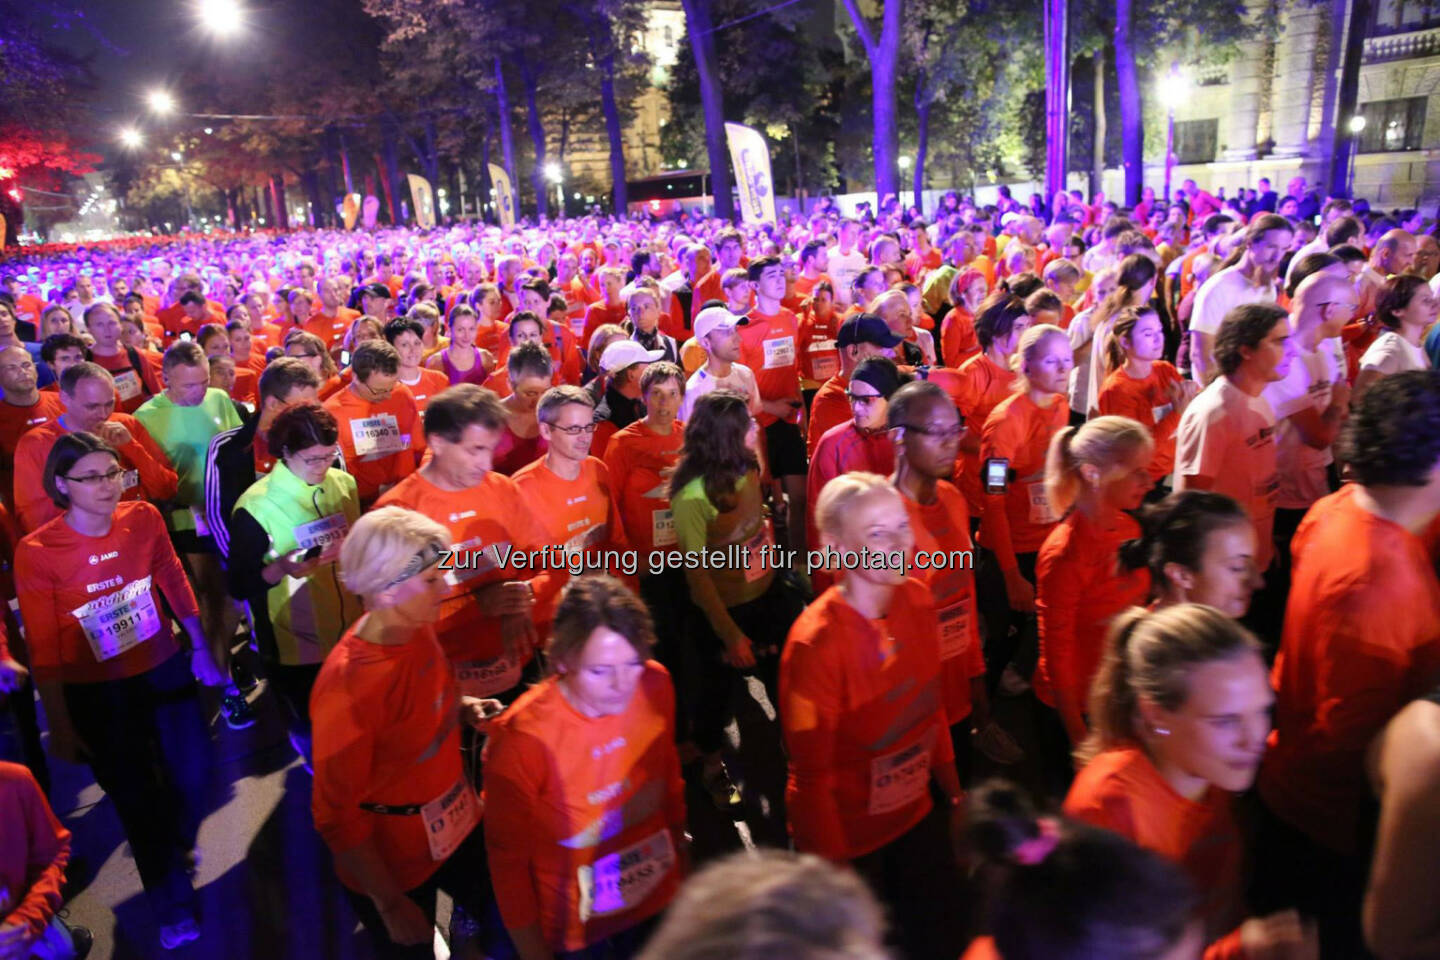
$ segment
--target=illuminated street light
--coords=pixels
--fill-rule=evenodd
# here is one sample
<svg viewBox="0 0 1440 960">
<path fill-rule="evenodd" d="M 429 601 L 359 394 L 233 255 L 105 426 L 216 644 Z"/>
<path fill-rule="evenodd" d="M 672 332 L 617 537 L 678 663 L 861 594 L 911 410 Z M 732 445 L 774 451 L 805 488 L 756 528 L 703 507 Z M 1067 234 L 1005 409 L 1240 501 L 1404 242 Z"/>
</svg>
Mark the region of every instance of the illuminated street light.
<svg viewBox="0 0 1440 960">
<path fill-rule="evenodd" d="M 244 22 L 243 10 L 237 0 L 198 0 L 197 13 L 199 21 L 209 32 L 218 37 L 227 37 L 236 34 L 243 28 Z"/>
<path fill-rule="evenodd" d="M 544 172 L 547 179 L 554 183 L 560 183 L 562 179 L 562 174 L 559 164 L 554 162 L 545 163 Z"/>
<path fill-rule="evenodd" d="M 1360 146 L 1359 141 L 1361 135 L 1367 124 L 1366 117 L 1357 114 L 1352 116 L 1348 122 L 1348 127 L 1351 137 L 1351 142 L 1349 146 L 1349 156 L 1347 168 L 1346 189 L 1346 195 L 1353 197 L 1354 193 L 1353 185 L 1354 179 L 1355 158 Z"/>
<path fill-rule="evenodd" d="M 128 149 L 136 149 L 143 146 L 144 140 L 143 135 L 136 129 L 132 127 L 121 130 L 119 134 L 119 139 L 121 144 Z"/>
<path fill-rule="evenodd" d="M 161 115 L 169 114 L 175 110 L 176 104 L 174 97 L 166 90 L 158 88 L 149 92 L 147 96 L 147 103 L 152 111 Z"/>
<path fill-rule="evenodd" d="M 171 160 L 178 163 L 183 161 L 183 154 L 178 151 L 171 151 Z"/>
<path fill-rule="evenodd" d="M 898 165 L 901 171 L 907 170 L 911 167 L 912 159 L 907 155 L 900 155 L 898 159 Z"/>
<path fill-rule="evenodd" d="M 1167 134 L 1165 163 L 1164 200 L 1167 204 L 1170 200 L 1173 169 L 1175 161 L 1174 144 L 1175 108 L 1182 103 L 1189 94 L 1189 83 L 1179 70 L 1178 63 L 1172 63 L 1171 70 L 1157 81 L 1157 93 L 1161 102 L 1167 109 Z"/>
<path fill-rule="evenodd" d="M 1365 117 L 1361 115 L 1354 115 L 1349 122 L 1349 129 L 1352 134 L 1358 135 L 1365 129 L 1367 121 Z"/>
</svg>

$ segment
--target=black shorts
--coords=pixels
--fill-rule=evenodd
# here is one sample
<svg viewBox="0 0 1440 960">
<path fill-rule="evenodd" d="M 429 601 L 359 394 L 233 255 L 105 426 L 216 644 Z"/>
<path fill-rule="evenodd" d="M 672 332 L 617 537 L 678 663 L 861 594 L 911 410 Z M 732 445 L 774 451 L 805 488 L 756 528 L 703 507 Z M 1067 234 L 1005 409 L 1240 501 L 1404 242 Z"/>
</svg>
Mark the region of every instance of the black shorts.
<svg viewBox="0 0 1440 960">
<path fill-rule="evenodd" d="M 198 536 L 192 528 L 188 530 L 173 530 L 170 535 L 175 551 L 182 557 L 187 554 L 218 554 L 219 552 L 212 535 Z"/>
<path fill-rule="evenodd" d="M 778 420 L 765 428 L 766 449 L 771 475 L 776 478 L 788 476 L 806 476 L 808 471 L 805 442 L 796 424 Z"/>
</svg>

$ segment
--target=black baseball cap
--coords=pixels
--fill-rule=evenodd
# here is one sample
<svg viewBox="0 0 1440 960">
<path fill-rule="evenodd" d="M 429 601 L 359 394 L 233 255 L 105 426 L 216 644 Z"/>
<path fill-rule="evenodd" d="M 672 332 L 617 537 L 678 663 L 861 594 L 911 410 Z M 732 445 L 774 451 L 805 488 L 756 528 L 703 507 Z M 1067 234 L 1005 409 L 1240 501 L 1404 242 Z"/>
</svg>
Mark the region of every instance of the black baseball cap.
<svg viewBox="0 0 1440 960">
<path fill-rule="evenodd" d="M 862 343 L 869 343 L 883 347 L 894 347 L 902 342 L 902 338 L 893 333 L 883 319 L 873 313 L 861 313 L 852 316 L 843 321 L 839 329 L 836 342 L 838 349 Z"/>
</svg>

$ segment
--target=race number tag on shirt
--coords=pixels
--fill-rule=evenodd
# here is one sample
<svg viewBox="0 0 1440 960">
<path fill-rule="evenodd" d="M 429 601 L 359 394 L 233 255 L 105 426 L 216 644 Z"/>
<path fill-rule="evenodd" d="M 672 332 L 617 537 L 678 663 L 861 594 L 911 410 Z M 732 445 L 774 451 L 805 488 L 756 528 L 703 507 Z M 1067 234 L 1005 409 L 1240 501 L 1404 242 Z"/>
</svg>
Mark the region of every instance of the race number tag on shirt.
<svg viewBox="0 0 1440 960">
<path fill-rule="evenodd" d="M 137 469 L 125 470 L 122 477 L 122 490 L 128 490 L 133 489 L 139 485 L 139 473 Z"/>
<path fill-rule="evenodd" d="M 1053 512 L 1046 494 L 1044 481 L 1026 484 L 1029 501 L 1029 523 L 1036 525 L 1046 525 L 1055 523 L 1059 519 Z"/>
<path fill-rule="evenodd" d="M 488 660 L 465 661 L 455 664 L 457 678 L 463 695 L 472 697 L 485 698 L 510 690 L 520 682 L 522 669 L 518 658 L 508 654 Z"/>
<path fill-rule="evenodd" d="M 348 521 L 343 513 L 335 513 L 296 527 L 295 534 L 298 549 L 307 551 L 316 546 L 322 547 L 320 556 L 326 560 L 338 553 L 340 546 L 348 532 Z"/>
<path fill-rule="evenodd" d="M 833 354 L 812 357 L 811 364 L 815 380 L 824 380 L 833 377 L 838 371 L 838 357 Z M 834 349 L 832 340 L 825 342 L 831 344 L 830 349 Z"/>
<path fill-rule="evenodd" d="M 757 532 L 745 545 L 746 555 L 744 573 L 747 582 L 754 582 L 763 578 L 768 571 L 765 561 L 766 557 L 765 550 L 774 543 L 769 523 L 762 519 L 760 528 Z"/>
<path fill-rule="evenodd" d="M 774 369 L 789 366 L 795 364 L 795 350 L 794 337 L 788 336 L 763 341 L 764 355 L 764 369 Z"/>
<path fill-rule="evenodd" d="M 1152 408 L 1152 418 L 1154 423 L 1158 424 L 1173 411 L 1174 407 L 1173 403 L 1168 403 L 1163 405 L 1157 406 Z"/>
<path fill-rule="evenodd" d="M 206 512 L 202 507 L 190 506 L 189 511 L 194 522 L 195 533 L 197 537 L 203 537 L 211 535 Z"/>
<path fill-rule="evenodd" d="M 968 590 L 937 611 L 940 629 L 940 656 L 942 661 L 949 660 L 961 655 L 965 650 L 970 637 L 970 620 L 971 604 L 970 595 Z"/>
<path fill-rule="evenodd" d="M 924 796 L 929 780 L 931 750 L 927 741 L 923 740 L 904 749 L 873 759 L 871 763 L 871 782 L 868 809 L 870 815 L 880 815 L 904 808 Z"/>
<path fill-rule="evenodd" d="M 71 611 L 83 630 L 97 662 L 104 662 L 151 638 L 161 631 L 160 616 L 151 593 L 152 578 L 148 576 L 132 582 L 119 591 L 96 599 Z"/>
<path fill-rule="evenodd" d="M 117 395 L 122 403 L 138 397 L 141 393 L 141 385 L 137 374 L 132 370 L 128 370 L 112 375 Z"/>
<path fill-rule="evenodd" d="M 583 865 L 578 868 L 577 875 L 580 897 L 579 916 L 583 924 L 593 917 L 613 914 L 640 906 L 660 885 L 675 866 L 676 857 L 669 829 L 662 829 L 649 837 L 624 849 L 597 859 L 593 865 Z"/>
<path fill-rule="evenodd" d="M 652 537 L 654 546 L 659 547 L 676 545 L 677 541 L 673 511 L 669 509 L 657 509 L 652 511 Z"/>
<path fill-rule="evenodd" d="M 473 537 L 451 546 L 451 558 L 444 579 L 449 586 L 454 587 L 497 568 L 498 558 L 509 554 L 510 543 L 506 541 L 495 542 L 481 550 L 482 538 Z"/>
<path fill-rule="evenodd" d="M 405 448 L 396 417 L 389 414 L 381 414 L 351 421 L 351 429 L 356 455 L 362 457 L 379 457 L 397 453 Z"/>
<path fill-rule="evenodd" d="M 464 775 L 440 797 L 424 805 L 421 811 L 432 860 L 439 862 L 446 860 L 461 844 L 480 820 L 480 802 Z"/>
<path fill-rule="evenodd" d="M 570 317 L 571 330 L 576 338 L 582 338 L 583 336 L 586 324 L 586 319 L 583 313 Z"/>
</svg>

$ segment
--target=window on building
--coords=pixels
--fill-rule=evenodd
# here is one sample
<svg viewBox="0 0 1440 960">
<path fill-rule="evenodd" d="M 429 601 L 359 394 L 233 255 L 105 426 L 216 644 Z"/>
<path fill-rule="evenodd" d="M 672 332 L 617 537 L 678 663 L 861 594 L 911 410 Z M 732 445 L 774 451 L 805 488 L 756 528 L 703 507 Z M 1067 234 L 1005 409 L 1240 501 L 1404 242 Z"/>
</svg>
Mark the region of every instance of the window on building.
<svg viewBox="0 0 1440 960">
<path fill-rule="evenodd" d="M 1415 97 L 1365 103 L 1360 106 L 1360 115 L 1367 121 L 1360 136 L 1359 153 L 1369 153 L 1418 150 L 1421 146 L 1426 111 L 1427 97 Z"/>
<path fill-rule="evenodd" d="M 1175 121 L 1175 138 L 1174 149 L 1177 164 L 1213 162 L 1216 158 L 1218 129 L 1218 119 Z"/>
<path fill-rule="evenodd" d="M 663 39 L 664 43 L 667 48 L 674 45 L 673 30 L 670 25 L 665 25 L 663 29 Z"/>
<path fill-rule="evenodd" d="M 1440 0 L 1378 0 L 1375 6 L 1369 35 L 1376 36 L 1420 30 L 1440 24 Z"/>
</svg>

